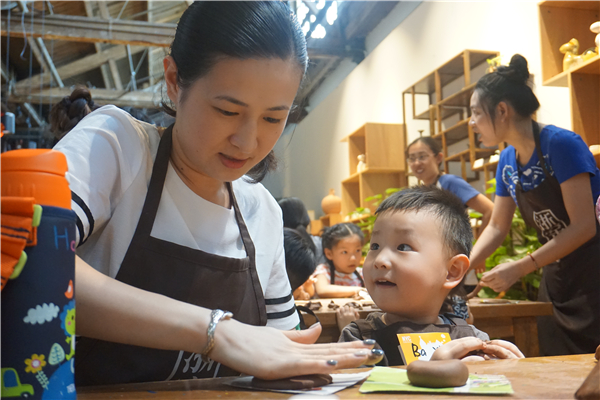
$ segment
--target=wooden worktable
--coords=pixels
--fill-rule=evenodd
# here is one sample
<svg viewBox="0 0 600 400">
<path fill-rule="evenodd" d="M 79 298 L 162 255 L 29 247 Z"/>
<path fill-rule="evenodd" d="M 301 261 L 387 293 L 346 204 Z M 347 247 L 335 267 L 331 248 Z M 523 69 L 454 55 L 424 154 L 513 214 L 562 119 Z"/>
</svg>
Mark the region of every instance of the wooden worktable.
<svg viewBox="0 0 600 400">
<path fill-rule="evenodd" d="M 487 333 L 492 338 L 501 338 L 513 341 L 527 357 L 534 357 L 539 355 L 536 316 L 552 315 L 553 311 L 552 304 L 548 302 L 516 301 L 477 298 L 469 300 L 469 306 L 474 318 L 474 325 L 479 329 Z M 318 342 L 337 342 L 340 334 L 337 325 L 335 311 L 327 306 L 331 301 L 340 306 L 352 301 L 363 304 L 373 304 L 373 301 L 357 301 L 350 299 L 317 299 L 323 306 L 320 310 L 314 311 L 323 326 L 323 331 Z M 372 311 L 381 311 L 373 305 L 364 307 L 359 311 L 360 317 L 365 318 Z M 308 326 L 312 325 L 316 320 L 310 315 L 305 315 L 305 321 Z M 308 301 L 296 301 L 296 305 L 305 305 Z"/>
<path fill-rule="evenodd" d="M 502 396 L 502 398 L 519 399 L 572 399 L 574 394 L 596 363 L 593 354 L 581 355 L 502 360 L 466 363 L 471 373 L 505 375 L 510 381 L 515 393 L 510 396 Z M 131 399 L 160 400 L 185 399 L 287 399 L 291 395 L 273 392 L 246 391 L 226 385 L 232 378 L 208 379 L 150 383 L 119 385 L 90 388 L 77 388 L 78 400 Z M 434 395 L 389 393 L 379 394 L 359 394 L 359 384 L 335 394 L 341 399 L 381 399 L 394 400 L 407 398 L 453 400 L 460 398 L 492 400 L 499 397 L 470 395 Z M 364 369 L 340 370 L 345 373 L 365 371 Z"/>
</svg>

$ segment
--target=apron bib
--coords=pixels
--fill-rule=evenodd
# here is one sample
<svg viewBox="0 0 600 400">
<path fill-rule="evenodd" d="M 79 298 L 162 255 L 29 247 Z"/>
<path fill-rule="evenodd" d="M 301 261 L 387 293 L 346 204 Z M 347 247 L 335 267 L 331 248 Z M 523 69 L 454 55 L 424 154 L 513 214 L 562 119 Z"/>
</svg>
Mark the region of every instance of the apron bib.
<svg viewBox="0 0 600 400">
<path fill-rule="evenodd" d="M 143 209 L 135 232 L 116 278 L 120 281 L 138 288 L 170 297 L 174 299 L 210 309 L 217 308 L 233 312 L 235 320 L 252 325 L 266 325 L 267 320 L 265 303 L 255 264 L 255 249 L 235 198 L 231 184 L 226 183 L 247 257 L 240 259 L 223 257 L 155 238 L 150 236 L 160 201 L 171 153 L 172 125 L 164 133 L 160 141 Z M 181 351 L 160 350 L 81 337 L 77 343 L 76 374 L 76 385 L 91 385 L 201 378 L 236 375 L 240 373 L 211 360 L 208 364 L 202 361 L 200 354 Z"/>
<path fill-rule="evenodd" d="M 560 260 L 544 267 L 538 301 L 552 301 L 554 308 L 554 316 L 538 317 L 538 332 L 541 356 L 592 353 L 600 342 L 600 296 L 598 292 L 598 282 L 600 282 L 600 228 L 596 221 L 596 236 Z M 520 168 L 517 168 L 519 179 L 516 186 L 516 199 L 523 218 L 527 225 L 536 229 L 539 241 L 544 244 L 550 240 L 571 223 L 563 201 L 561 188 L 557 179 L 549 173 L 541 150 L 539 125 L 534 122 L 534 135 L 536 151 L 546 178 L 540 185 L 529 191 L 524 192 L 520 182 L 521 178 Z"/>
<path fill-rule="evenodd" d="M 360 331 L 361 337 L 366 338 L 374 338 L 385 354 L 384 359 L 376 365 L 383 366 L 393 366 L 406 365 L 397 334 L 429 333 L 449 333 L 452 340 L 464 337 L 475 337 L 473 329 L 464 319 L 445 314 L 453 324 L 418 324 L 406 321 L 397 322 L 382 329 L 374 330 L 370 324 L 364 320 L 359 320 L 355 321 Z"/>
</svg>

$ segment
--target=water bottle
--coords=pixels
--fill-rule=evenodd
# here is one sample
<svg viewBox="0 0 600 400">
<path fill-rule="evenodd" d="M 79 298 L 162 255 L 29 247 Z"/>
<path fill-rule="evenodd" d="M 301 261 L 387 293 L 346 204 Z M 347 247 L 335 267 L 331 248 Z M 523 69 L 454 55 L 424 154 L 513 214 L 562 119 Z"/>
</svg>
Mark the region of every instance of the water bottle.
<svg viewBox="0 0 600 400">
<path fill-rule="evenodd" d="M 75 329 L 75 238 L 76 216 L 71 209 L 71 193 L 65 175 L 67 168 L 66 157 L 61 152 L 45 149 L 25 149 L 6 152 L 1 155 L 2 240 L 1 345 L 1 398 L 26 397 L 36 399 L 76 399 L 76 392 L 74 382 Z M 17 257 L 19 262 L 9 264 L 10 256 L 6 254 L 15 241 L 27 244 Z M 10 268 L 10 275 L 5 276 L 5 266 Z"/>
</svg>

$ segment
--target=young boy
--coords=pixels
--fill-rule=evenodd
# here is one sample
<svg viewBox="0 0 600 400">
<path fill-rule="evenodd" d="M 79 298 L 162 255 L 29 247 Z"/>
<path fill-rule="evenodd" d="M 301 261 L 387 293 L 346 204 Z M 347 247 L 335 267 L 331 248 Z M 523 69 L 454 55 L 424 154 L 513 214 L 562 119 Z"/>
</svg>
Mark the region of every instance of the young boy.
<svg viewBox="0 0 600 400">
<path fill-rule="evenodd" d="M 375 339 L 385 352 L 385 358 L 377 365 L 405 365 L 414 359 L 446 359 L 455 358 L 467 360 L 497 358 L 523 358 L 522 353 L 512 343 L 500 340 L 489 341 L 487 334 L 466 323 L 463 319 L 451 314 L 439 314 L 441 306 L 451 290 L 459 284 L 469 267 L 469 259 L 473 238 L 469 220 L 462 202 L 450 192 L 425 186 L 420 186 L 399 191 L 383 201 L 376 211 L 377 219 L 372 233 L 370 248 L 363 267 L 365 285 L 374 302 L 383 312 L 370 313 L 366 319 L 352 322 L 342 330 L 339 342 L 370 339 Z M 433 341 L 423 340 L 424 333 L 433 333 Z M 447 333 L 452 340 L 448 342 Z"/>
</svg>

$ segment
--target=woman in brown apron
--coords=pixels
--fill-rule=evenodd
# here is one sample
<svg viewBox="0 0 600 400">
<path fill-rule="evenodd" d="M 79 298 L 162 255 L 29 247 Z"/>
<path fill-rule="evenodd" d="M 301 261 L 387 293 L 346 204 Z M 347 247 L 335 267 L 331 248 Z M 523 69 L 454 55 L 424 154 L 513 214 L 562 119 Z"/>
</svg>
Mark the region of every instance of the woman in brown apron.
<svg viewBox="0 0 600 400">
<path fill-rule="evenodd" d="M 497 194 L 491 221 L 475 245 L 472 255 L 472 266 L 482 272 L 481 264 L 502 242 L 508 232 L 517 204 L 526 223 L 535 228 L 542 247 L 520 260 L 499 265 L 483 275 L 480 282 L 498 292 L 506 290 L 522 276 L 543 267 L 543 276 L 538 300 L 553 302 L 554 316 L 537 319 L 541 355 L 561 355 L 593 352 L 600 342 L 600 295 L 597 288 L 600 277 L 600 228 L 594 214 L 594 204 L 600 194 L 600 174 L 592 155 L 581 137 L 572 132 L 550 125 L 542 127 L 531 117 L 540 105 L 527 83 L 529 76 L 526 59 L 516 54 L 508 67 L 499 67 L 496 71 L 481 78 L 471 99 L 471 125 L 485 146 L 492 146 L 505 141 L 510 145 L 501 154 L 496 176 Z"/>
<path fill-rule="evenodd" d="M 118 148 L 113 149 L 121 166 L 123 154 L 143 159 L 142 166 L 152 166 L 148 185 L 140 199 L 141 213 L 114 279 L 98 272 L 104 266 L 90 265 L 78 257 L 76 271 L 77 329 L 76 384 L 87 385 L 212 377 L 244 373 L 270 378 L 312 373 L 327 373 L 338 367 L 355 367 L 368 360 L 374 343 L 306 346 L 318 338 L 320 327 L 302 332 L 284 332 L 264 327 L 268 319 L 295 315 L 295 309 L 267 314 L 266 306 L 291 302 L 291 291 L 282 297 L 265 300 L 256 262 L 262 249 L 256 248 L 235 196 L 232 183 L 245 175 L 256 183 L 274 166 L 272 149 L 282 132 L 307 65 L 306 47 L 302 31 L 285 2 L 194 2 L 182 16 L 168 57 L 164 60 L 167 94 L 177 110 L 176 121 L 162 134 L 156 147 L 156 135 L 142 136 L 148 127 L 137 121 L 131 122 L 133 137 L 141 136 L 142 149 L 132 155 Z M 163 204 L 169 165 L 189 190 L 206 201 L 233 210 L 244 258 L 235 258 L 215 254 L 157 238 L 154 232 Z M 94 179 L 103 180 L 104 176 L 92 174 L 114 160 L 98 160 L 92 146 L 102 146 L 104 139 L 124 135 L 116 120 L 120 111 L 103 108 L 87 116 L 101 126 L 98 137 L 92 138 L 89 153 L 72 151 L 91 137 L 85 120 L 59 143 L 58 149 L 66 153 L 70 166 L 85 164 L 86 168 L 73 168 L 70 172 L 73 200 L 86 217 L 86 223 L 79 221 L 80 244 L 106 243 L 96 238 L 106 233 L 116 211 L 94 228 Z M 110 243 L 105 247 L 91 249 L 97 254 L 117 252 L 121 243 Z M 135 186 L 109 201 L 110 210 L 119 210 L 119 204 Z M 118 190 L 128 178 L 122 174 L 115 177 L 114 190 Z M 277 265 L 270 274 L 285 274 L 284 265 Z M 88 179 L 86 191 L 77 192 L 82 179 Z M 173 223 L 172 230 L 182 229 L 182 224 Z M 218 231 L 217 227 L 206 226 L 201 229 Z"/>
</svg>

